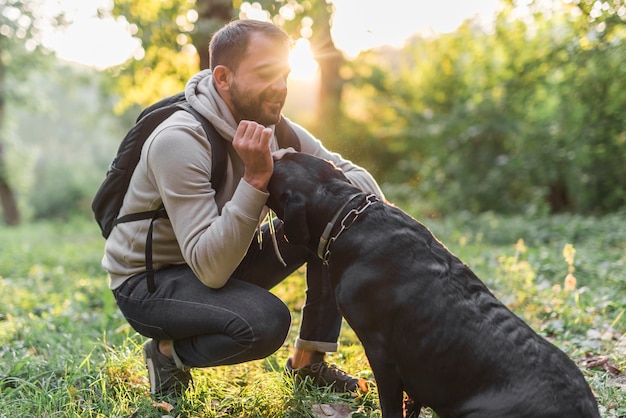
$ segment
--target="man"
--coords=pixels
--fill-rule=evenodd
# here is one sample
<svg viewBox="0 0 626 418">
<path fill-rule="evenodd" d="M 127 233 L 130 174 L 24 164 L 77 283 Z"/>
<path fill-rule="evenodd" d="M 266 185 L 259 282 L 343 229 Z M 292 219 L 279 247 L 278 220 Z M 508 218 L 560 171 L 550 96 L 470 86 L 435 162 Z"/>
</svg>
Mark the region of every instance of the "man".
<svg viewBox="0 0 626 418">
<path fill-rule="evenodd" d="M 323 360 L 326 352 L 336 351 L 341 322 L 325 268 L 316 256 L 285 241 L 279 224 L 274 238 L 285 265 L 272 247 L 268 224 L 259 228 L 268 195 L 266 189 L 273 170 L 272 153 L 279 148 L 272 128 L 279 122 L 287 91 L 286 81 L 289 71 L 290 38 L 273 24 L 242 19 L 228 24 L 214 35 L 210 44 L 211 69 L 200 72 L 189 80 L 185 92 L 190 105 L 210 122 L 227 141 L 228 165 L 220 190 L 214 190 L 211 183 L 211 146 L 201 125 L 189 112 L 179 110 L 157 127 L 143 147 L 140 161 L 133 175 L 120 215 L 156 209 L 163 202 L 170 219 L 155 220 L 152 241 L 155 291 L 149 292 L 146 282 L 145 246 L 150 220 L 117 224 L 106 243 L 103 265 L 110 275 L 110 286 L 125 317 L 138 333 L 150 338 L 144 348 L 152 394 L 158 398 L 181 395 L 191 380 L 190 368 L 234 364 L 266 357 L 282 346 L 290 327 L 292 317 L 286 306 L 267 290 L 307 262 L 307 290 L 299 337 L 285 368 L 300 378 L 310 376 L 318 385 L 331 385 L 337 391 L 355 391 L 364 383 Z M 354 184 L 366 191 L 383 196 L 375 181 L 366 171 L 326 149 L 316 138 L 299 126 L 292 124 L 302 151 L 333 161 Z M 262 247 L 257 241 L 257 234 L 262 235 Z"/>
</svg>

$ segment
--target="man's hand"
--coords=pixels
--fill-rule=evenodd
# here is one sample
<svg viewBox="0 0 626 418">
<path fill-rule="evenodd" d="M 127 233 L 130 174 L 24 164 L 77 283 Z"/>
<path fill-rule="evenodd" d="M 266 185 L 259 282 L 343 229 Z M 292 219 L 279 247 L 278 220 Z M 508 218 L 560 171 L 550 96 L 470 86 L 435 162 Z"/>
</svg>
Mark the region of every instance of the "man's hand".
<svg viewBox="0 0 626 418">
<path fill-rule="evenodd" d="M 273 152 L 272 155 L 273 160 L 276 161 L 280 160 L 284 155 L 291 153 L 297 153 L 297 152 L 293 147 L 289 147 L 287 148 L 280 149 L 278 150 Z"/>
<path fill-rule="evenodd" d="M 233 140 L 233 147 L 241 159 L 244 165 L 244 180 L 254 187 L 265 192 L 273 171 L 273 162 L 272 155 L 270 151 L 270 142 L 272 134 L 271 128 L 266 128 L 262 125 L 252 121 L 243 120 L 239 124 Z"/>
</svg>

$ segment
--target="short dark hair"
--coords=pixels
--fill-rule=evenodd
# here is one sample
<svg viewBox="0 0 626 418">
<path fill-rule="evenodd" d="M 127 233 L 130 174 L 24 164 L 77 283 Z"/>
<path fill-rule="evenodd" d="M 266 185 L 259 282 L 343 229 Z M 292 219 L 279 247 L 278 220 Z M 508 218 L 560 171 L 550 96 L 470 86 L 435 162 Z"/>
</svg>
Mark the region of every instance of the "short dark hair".
<svg viewBox="0 0 626 418">
<path fill-rule="evenodd" d="M 272 23 L 248 19 L 232 21 L 220 29 L 213 35 L 209 45 L 209 51 L 210 67 L 212 71 L 218 65 L 223 65 L 235 71 L 243 58 L 248 46 L 251 34 L 256 32 L 261 33 L 279 43 L 283 43 L 290 48 L 291 44 L 291 39 L 287 33 Z"/>
</svg>

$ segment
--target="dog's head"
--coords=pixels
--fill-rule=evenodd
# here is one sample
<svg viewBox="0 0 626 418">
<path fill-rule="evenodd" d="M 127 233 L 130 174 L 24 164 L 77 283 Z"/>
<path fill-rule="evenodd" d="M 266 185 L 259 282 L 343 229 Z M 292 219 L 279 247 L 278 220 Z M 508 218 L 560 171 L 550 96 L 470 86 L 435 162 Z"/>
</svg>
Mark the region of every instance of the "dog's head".
<svg viewBox="0 0 626 418">
<path fill-rule="evenodd" d="M 276 157 L 274 164 L 274 171 L 268 187 L 270 195 L 267 204 L 285 224 L 284 230 L 286 238 L 293 244 L 299 244 L 315 246 L 330 219 L 345 200 L 346 196 L 353 194 L 357 189 L 350 184 L 344 173 L 328 161 L 303 153 L 286 153 Z"/>
</svg>

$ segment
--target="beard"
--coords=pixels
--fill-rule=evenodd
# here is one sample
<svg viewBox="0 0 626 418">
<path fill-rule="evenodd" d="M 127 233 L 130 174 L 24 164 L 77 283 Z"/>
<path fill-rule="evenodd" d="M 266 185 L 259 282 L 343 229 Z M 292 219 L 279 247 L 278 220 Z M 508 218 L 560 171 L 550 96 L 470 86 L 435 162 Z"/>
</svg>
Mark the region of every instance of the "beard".
<svg viewBox="0 0 626 418">
<path fill-rule="evenodd" d="M 281 111 L 285 101 L 286 95 L 286 91 L 282 93 L 272 92 L 269 87 L 256 96 L 241 89 L 235 80 L 231 85 L 230 98 L 236 114 L 234 116 L 240 120 L 252 120 L 267 127 L 276 124 L 280 119 Z"/>
</svg>

